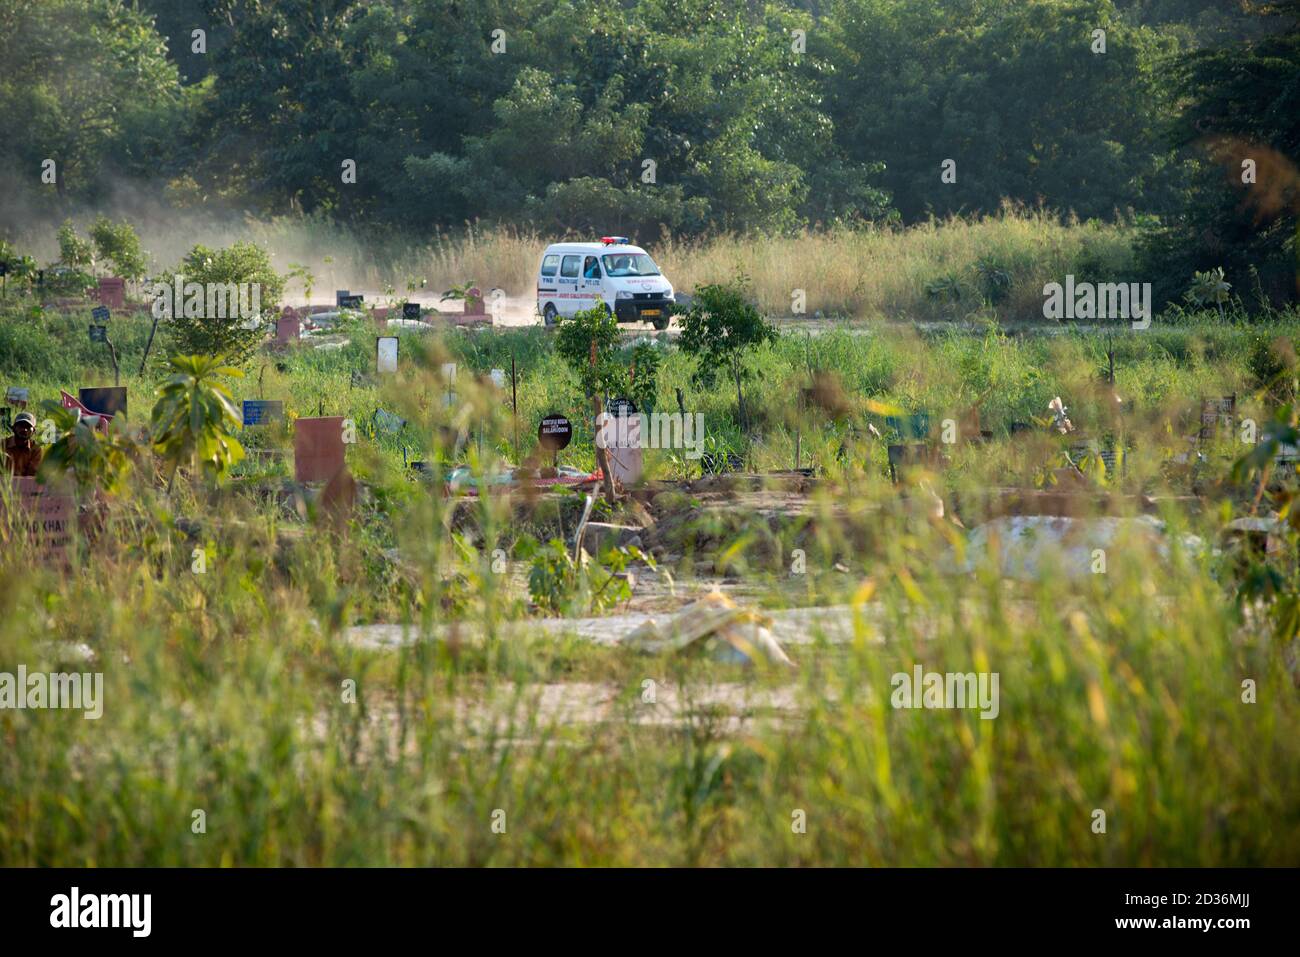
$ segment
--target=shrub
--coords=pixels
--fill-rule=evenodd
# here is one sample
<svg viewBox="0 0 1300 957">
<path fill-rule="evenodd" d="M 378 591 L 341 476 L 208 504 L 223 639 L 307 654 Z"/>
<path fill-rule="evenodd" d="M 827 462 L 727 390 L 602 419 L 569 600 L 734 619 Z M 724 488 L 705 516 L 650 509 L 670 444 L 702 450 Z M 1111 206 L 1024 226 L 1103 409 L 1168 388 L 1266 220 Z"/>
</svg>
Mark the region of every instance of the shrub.
<svg viewBox="0 0 1300 957">
<path fill-rule="evenodd" d="M 90 234 L 99 262 L 111 262 L 116 275 L 131 281 L 138 281 L 144 278 L 147 268 L 147 259 L 135 230 L 128 222 L 114 223 L 101 214 L 91 226 Z"/>
<path fill-rule="evenodd" d="M 173 273 L 160 277 L 160 282 L 171 285 L 178 273 L 185 283 L 196 282 L 205 285 L 250 284 L 259 289 L 259 308 L 252 317 L 226 316 L 186 315 L 187 310 L 178 309 L 170 321 L 171 348 L 172 354 L 197 354 L 221 357 L 231 365 L 238 366 L 247 361 L 263 336 L 261 325 L 264 316 L 273 315 L 283 292 L 285 280 L 273 270 L 267 251 L 253 242 L 243 241 L 218 251 L 197 244 Z"/>
</svg>

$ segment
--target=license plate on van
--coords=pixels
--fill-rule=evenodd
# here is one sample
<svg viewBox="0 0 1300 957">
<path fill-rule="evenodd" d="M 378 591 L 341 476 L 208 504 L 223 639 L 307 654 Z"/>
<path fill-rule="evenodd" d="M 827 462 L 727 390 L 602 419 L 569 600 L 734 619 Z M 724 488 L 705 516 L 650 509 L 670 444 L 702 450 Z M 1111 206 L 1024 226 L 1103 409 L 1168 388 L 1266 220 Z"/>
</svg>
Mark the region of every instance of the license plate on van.
<svg viewBox="0 0 1300 957">
<path fill-rule="evenodd" d="M 641 316 L 648 316 L 657 317 L 661 315 L 661 310 L 657 309 L 645 309 L 641 311 Z"/>
</svg>

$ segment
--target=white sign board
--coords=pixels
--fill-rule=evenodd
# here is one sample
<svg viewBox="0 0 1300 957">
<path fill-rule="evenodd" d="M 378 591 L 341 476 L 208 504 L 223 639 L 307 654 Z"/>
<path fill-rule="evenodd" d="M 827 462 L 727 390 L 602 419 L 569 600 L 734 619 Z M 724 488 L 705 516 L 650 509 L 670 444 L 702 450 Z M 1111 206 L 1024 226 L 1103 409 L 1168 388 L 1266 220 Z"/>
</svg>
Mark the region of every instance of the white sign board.
<svg viewBox="0 0 1300 957">
<path fill-rule="evenodd" d="M 393 373 L 397 372 L 398 348 L 398 337 L 377 337 L 377 373 Z"/>
</svg>

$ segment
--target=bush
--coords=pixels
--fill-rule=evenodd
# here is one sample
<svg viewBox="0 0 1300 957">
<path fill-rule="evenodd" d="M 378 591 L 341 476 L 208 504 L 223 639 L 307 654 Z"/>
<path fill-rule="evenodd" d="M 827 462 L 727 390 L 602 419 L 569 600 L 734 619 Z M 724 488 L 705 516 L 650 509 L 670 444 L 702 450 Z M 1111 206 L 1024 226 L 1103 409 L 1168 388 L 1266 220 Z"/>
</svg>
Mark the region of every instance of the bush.
<svg viewBox="0 0 1300 957">
<path fill-rule="evenodd" d="M 65 220 L 58 230 L 58 241 L 60 249 L 59 264 L 74 269 L 87 270 L 93 267 L 94 261 L 93 247 L 90 242 L 79 237 L 71 220 Z"/>
<path fill-rule="evenodd" d="M 91 226 L 90 233 L 99 261 L 112 263 L 116 275 L 130 281 L 138 281 L 144 278 L 147 268 L 147 258 L 141 247 L 138 235 L 127 221 L 115 224 L 101 214 Z"/>
<path fill-rule="evenodd" d="M 222 357 L 230 364 L 238 366 L 247 361 L 264 335 L 261 326 L 263 318 L 274 313 L 284 289 L 285 280 L 273 270 L 267 251 L 253 242 L 243 241 L 218 251 L 196 244 L 174 273 L 161 276 L 159 281 L 172 286 L 178 274 L 184 283 L 196 282 L 204 285 L 251 284 L 258 292 L 258 308 L 253 316 L 228 316 L 186 315 L 187 310 L 177 309 L 170 321 L 170 347 L 173 354 L 197 354 Z"/>
</svg>

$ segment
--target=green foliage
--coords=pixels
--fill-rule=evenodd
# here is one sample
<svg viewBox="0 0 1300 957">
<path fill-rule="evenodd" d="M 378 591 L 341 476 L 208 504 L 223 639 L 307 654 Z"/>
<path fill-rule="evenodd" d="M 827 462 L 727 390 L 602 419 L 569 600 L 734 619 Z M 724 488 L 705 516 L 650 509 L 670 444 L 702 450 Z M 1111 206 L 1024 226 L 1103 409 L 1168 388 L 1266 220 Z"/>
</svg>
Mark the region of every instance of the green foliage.
<svg viewBox="0 0 1300 957">
<path fill-rule="evenodd" d="M 175 270 L 185 281 L 203 284 L 257 284 L 260 288 L 260 316 L 248 320 L 233 314 L 238 310 L 228 307 L 226 317 L 188 316 L 181 309 L 167 322 L 173 354 L 200 354 L 218 357 L 235 366 L 241 365 L 248 360 L 266 333 L 259 322 L 265 317 L 274 315 L 284 289 L 285 280 L 273 270 L 267 250 L 252 242 L 242 241 L 217 251 L 197 244 Z M 169 285 L 173 282 L 173 274 L 164 274 L 158 280 Z"/>
<path fill-rule="evenodd" d="M 221 6 L 232 27 L 228 48 L 214 62 L 194 131 L 225 130 L 219 150 L 199 142 L 192 176 L 205 189 L 243 192 L 266 209 L 296 207 L 427 228 L 487 220 L 565 230 L 616 230 L 630 234 L 711 229 L 788 229 L 805 222 L 860 222 L 885 214 L 886 197 L 872 182 L 881 170 L 875 161 L 851 162 L 837 145 L 818 82 L 829 65 L 791 51 L 790 30 L 812 25 L 809 15 L 783 4 L 737 6 L 702 0 L 670 5 L 648 0 L 620 6 L 614 18 L 605 4 L 581 0 L 557 8 L 544 0 L 462 5 L 430 0 L 403 5 L 345 0 L 324 10 L 305 0 L 227 0 Z M 318 160 L 346 141 L 363 175 L 347 186 Z M 505 32 L 508 56 L 494 55 L 490 38 L 497 28 Z M 656 161 L 659 173 L 647 180 L 646 158 Z"/>
<path fill-rule="evenodd" d="M 604 611 L 631 598 L 631 589 L 626 577 L 622 576 L 630 562 L 637 561 L 655 569 L 654 560 L 633 545 L 608 548 L 599 556 L 586 556 L 576 561 L 562 541 L 554 538 L 542 545 L 532 538 L 523 538 L 516 546 L 517 557 L 530 562 L 528 582 L 530 598 L 543 613 L 573 616 Z"/>
<path fill-rule="evenodd" d="M 102 429 L 89 424 L 93 420 L 80 417 L 75 410 L 66 409 L 58 402 L 47 400 L 41 404 L 42 415 L 53 422 L 58 436 L 45 451 L 41 466 L 42 476 L 54 470 L 70 475 L 81 490 L 99 489 L 111 493 L 120 492 L 125 485 L 139 450 L 129 434 L 127 422 L 121 417 L 115 417 Z"/>
<path fill-rule="evenodd" d="M 178 73 L 148 14 L 134 5 L 107 0 L 46 0 L 37 4 L 19 0 L 0 0 L 0 147 L 0 167 L 34 181 L 46 159 L 55 160 L 57 197 L 95 198 L 103 193 L 110 173 L 153 177 L 178 157 L 176 135 L 186 127 L 178 112 L 182 104 Z M 48 203 L 49 186 L 42 184 L 32 191 L 38 202 Z"/>
<path fill-rule="evenodd" d="M 129 281 L 138 281 L 144 278 L 147 268 L 147 260 L 136 231 L 128 222 L 114 223 L 101 214 L 90 227 L 90 235 L 99 261 L 112 263 L 115 274 Z"/>
<path fill-rule="evenodd" d="M 467 299 L 470 290 L 476 287 L 475 281 L 471 279 L 460 284 L 454 285 L 442 294 L 439 301 L 463 301 Z"/>
<path fill-rule="evenodd" d="M 1184 104 L 1172 132 L 1195 170 L 1187 197 L 1180 207 L 1147 230 L 1143 245 L 1145 268 L 1159 279 L 1156 290 L 1162 300 L 1179 298 L 1179 277 L 1222 267 L 1226 280 L 1239 289 L 1257 289 L 1267 304 L 1294 302 L 1300 294 L 1297 278 L 1300 273 L 1300 178 L 1294 160 L 1300 150 L 1300 109 L 1296 109 L 1295 92 L 1300 81 L 1300 7 L 1289 2 L 1254 6 L 1251 14 L 1272 32 L 1258 39 L 1197 50 L 1180 59 L 1171 79 Z M 1255 183 L 1247 182 L 1245 161 L 1255 163 Z"/>
<path fill-rule="evenodd" d="M 170 464 L 172 476 L 180 468 L 200 468 L 207 477 L 217 481 L 244 457 L 244 450 L 234 434 L 242 423 L 229 388 L 219 377 L 242 377 L 241 370 L 219 364 L 220 359 L 210 356 L 174 356 L 168 361 L 173 372 L 156 391 L 157 400 L 152 411 L 153 448 Z"/>
<path fill-rule="evenodd" d="M 23 280 L 34 281 L 36 277 L 36 263 L 32 256 L 26 255 L 20 255 L 11 243 L 5 240 L 0 240 L 0 263 L 6 267 L 10 281 L 16 281 Z"/>
<path fill-rule="evenodd" d="M 1163 124 L 1171 99 L 1160 68 L 1176 42 L 1152 28 L 1137 25 L 1118 15 L 1110 0 L 999 0 L 954 3 L 949 0 L 834 0 L 823 29 L 809 33 L 810 52 L 836 67 L 822 79 L 836 138 L 851 161 L 884 163 L 879 181 L 906 222 L 964 211 L 995 212 L 1006 199 L 1077 212 L 1082 217 L 1108 217 L 1125 207 L 1162 210 L 1174 201 L 1178 180 L 1163 139 Z M 1091 52 L 1091 35 L 1098 27 L 1106 29 L 1106 53 Z M 939 179 L 944 159 L 956 161 L 956 182 Z"/>
<path fill-rule="evenodd" d="M 301 283 L 305 300 L 310 303 L 316 279 L 310 267 L 302 264 L 290 263 L 288 272 L 285 277 L 287 281 L 299 280 Z"/>
<path fill-rule="evenodd" d="M 1007 297 L 1014 283 L 1012 272 L 995 259 L 986 256 L 976 261 L 975 268 L 981 282 L 984 297 L 987 302 L 995 306 L 1001 304 Z"/>
<path fill-rule="evenodd" d="M 60 252 L 60 264 L 75 269 L 88 270 L 94 266 L 94 248 L 91 242 L 79 236 L 72 221 L 66 219 L 58 229 L 58 241 Z"/>
<path fill-rule="evenodd" d="M 635 371 L 628 386 L 628 396 L 635 404 L 640 412 L 649 413 L 656 408 L 659 372 L 662 360 L 663 349 L 652 342 L 641 340 L 632 347 L 630 359 L 631 363 L 629 371 Z"/>
<path fill-rule="evenodd" d="M 680 346 L 696 360 L 696 374 L 700 382 L 711 383 L 719 370 L 729 371 L 736 385 L 738 410 L 743 429 L 747 422 L 741 382 L 746 376 L 745 355 L 762 344 L 776 341 L 778 334 L 774 326 L 767 322 L 746 297 L 743 278 L 732 284 L 708 284 L 697 289 L 689 307 L 680 317 L 681 327 Z"/>
<path fill-rule="evenodd" d="M 1234 461 L 1231 476 L 1237 482 L 1258 482 L 1257 501 L 1267 495 L 1278 518 L 1274 533 L 1285 545 L 1286 554 L 1293 556 L 1300 552 L 1300 494 L 1292 484 L 1279 485 L 1270 481 L 1276 470 L 1275 460 L 1284 449 L 1300 447 L 1300 412 L 1293 404 L 1283 404 L 1277 408 L 1271 420 L 1264 424 L 1259 440 L 1249 451 Z M 1267 556 L 1251 558 L 1238 586 L 1237 601 L 1240 607 L 1261 606 L 1272 621 L 1274 638 L 1285 648 L 1300 634 L 1300 565 L 1293 561 L 1269 561 Z"/>
<path fill-rule="evenodd" d="M 588 398 L 603 394 L 619 394 L 626 390 L 627 371 L 619 362 L 616 348 L 621 338 L 618 322 L 605 306 L 599 305 L 590 309 L 580 311 L 569 317 L 561 317 L 555 337 L 555 350 L 573 374 L 578 378 L 582 394 Z M 595 347 L 595 364 L 591 363 L 593 342 Z"/>
</svg>

